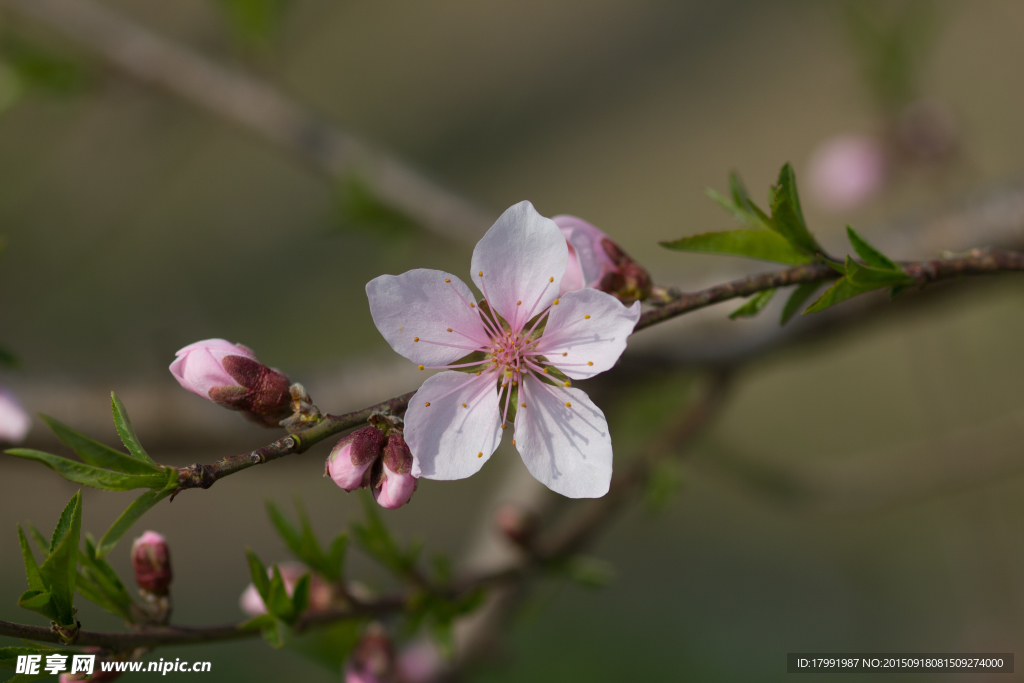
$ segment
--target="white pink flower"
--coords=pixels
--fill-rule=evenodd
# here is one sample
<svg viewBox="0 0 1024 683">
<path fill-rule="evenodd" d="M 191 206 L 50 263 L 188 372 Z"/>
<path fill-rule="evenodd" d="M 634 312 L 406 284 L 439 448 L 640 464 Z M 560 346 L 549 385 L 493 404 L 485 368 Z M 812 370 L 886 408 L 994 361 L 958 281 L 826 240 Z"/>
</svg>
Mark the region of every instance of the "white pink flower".
<svg viewBox="0 0 1024 683">
<path fill-rule="evenodd" d="M 825 142 L 814 151 L 808 163 L 811 195 L 822 208 L 833 211 L 848 210 L 863 204 L 879 192 L 885 184 L 887 172 L 887 161 L 884 147 L 876 138 L 866 135 L 842 135 Z"/>
<path fill-rule="evenodd" d="M 22 442 L 27 435 L 31 425 L 31 419 L 15 395 L 5 388 L 0 388 L 0 441 L 16 444 Z"/>
<path fill-rule="evenodd" d="M 514 414 L 514 444 L 532 475 L 553 490 L 571 498 L 600 497 L 608 490 L 612 469 L 612 443 L 604 414 L 581 390 L 571 387 L 571 380 L 585 379 L 610 369 L 620 356 L 641 312 L 638 301 L 628 308 L 612 296 L 592 288 L 558 294 L 570 259 L 565 237 L 553 221 L 539 215 L 528 201 L 510 207 L 481 239 L 473 252 L 471 278 L 484 297 L 480 302 L 457 276 L 440 271 L 419 269 L 396 276 L 379 276 L 366 286 L 375 325 L 395 351 L 424 369 L 447 369 L 427 379 L 411 401 L 405 417 L 405 437 L 414 458 L 412 476 L 443 480 L 461 479 L 476 473 L 493 453 Z"/>
</svg>

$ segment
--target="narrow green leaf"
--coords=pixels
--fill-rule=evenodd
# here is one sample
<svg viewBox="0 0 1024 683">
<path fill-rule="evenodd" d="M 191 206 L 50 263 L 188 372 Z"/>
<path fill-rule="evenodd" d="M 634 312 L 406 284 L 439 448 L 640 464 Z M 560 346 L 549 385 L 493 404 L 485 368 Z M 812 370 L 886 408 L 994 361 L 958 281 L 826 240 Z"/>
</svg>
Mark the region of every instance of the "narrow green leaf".
<svg viewBox="0 0 1024 683">
<path fill-rule="evenodd" d="M 879 251 L 860 236 L 851 226 L 846 226 L 848 238 L 855 251 L 868 266 L 882 270 L 894 271 L 902 273 L 902 268 L 897 264 Z"/>
<path fill-rule="evenodd" d="M 765 290 L 758 293 L 749 298 L 746 303 L 729 315 L 729 319 L 736 319 L 742 317 L 753 317 L 760 313 L 777 291 L 774 287 L 773 289 Z"/>
<path fill-rule="evenodd" d="M 781 316 L 780 325 L 785 325 L 801 308 L 804 304 L 821 286 L 821 282 L 808 282 L 800 285 L 793 291 L 786 303 Z"/>
<path fill-rule="evenodd" d="M 336 557 L 325 555 L 314 533 L 307 513 L 300 499 L 296 498 L 295 503 L 300 523 L 300 531 L 296 529 L 271 501 L 266 501 L 267 510 L 273 524 L 294 555 L 304 563 L 329 580 L 336 581 L 341 578 L 340 562 L 343 558 L 344 548 L 340 550 L 341 555 Z M 332 546 L 331 553 L 339 552 Z"/>
<path fill-rule="evenodd" d="M 251 549 L 246 548 L 246 553 L 252 581 L 258 592 L 263 600 L 265 605 L 270 603 L 268 603 L 270 591 L 270 580 L 264 565 Z"/>
<path fill-rule="evenodd" d="M 173 491 L 165 490 L 153 490 L 145 492 L 135 499 L 112 524 L 100 539 L 96 555 L 101 558 L 105 556 L 115 547 L 117 543 L 139 518 L 163 499 L 171 495 Z"/>
<path fill-rule="evenodd" d="M 41 417 L 62 442 L 73 450 L 85 463 L 98 467 L 108 468 L 118 472 L 147 475 L 159 470 L 159 466 L 142 461 L 105 445 L 77 432 L 59 421 L 47 415 L 41 415 Z"/>
<path fill-rule="evenodd" d="M 730 191 L 734 205 L 749 215 L 752 227 L 767 229 L 771 229 L 771 219 L 753 202 L 740 177 L 737 172 L 731 172 L 729 177 L 730 183 Z"/>
<path fill-rule="evenodd" d="M 301 560 L 306 561 L 304 556 L 307 552 L 303 545 L 303 541 L 300 535 L 294 528 L 287 518 L 279 511 L 272 501 L 266 500 L 266 507 L 268 514 L 274 526 L 291 551 Z"/>
<path fill-rule="evenodd" d="M 80 553 L 79 561 L 83 567 L 84 573 L 115 607 L 119 616 L 130 620 L 132 599 L 126 587 L 111 565 L 101 557 L 97 557 L 96 551 L 91 536 L 86 535 L 85 550 Z"/>
<path fill-rule="evenodd" d="M 310 588 L 311 574 L 305 573 L 296 584 L 292 596 L 292 616 L 293 620 L 301 616 L 305 611 L 308 605 Z"/>
<path fill-rule="evenodd" d="M 762 227 L 757 224 L 756 218 L 739 206 L 732 200 L 720 194 L 712 189 L 708 188 L 705 193 L 714 201 L 728 212 L 742 225 L 747 225 L 753 228 Z"/>
<path fill-rule="evenodd" d="M 24 533 L 20 525 L 18 525 L 18 531 L 19 541 L 26 573 L 27 581 L 30 590 L 39 591 L 44 591 L 45 587 L 40 576 L 38 566 Z"/>
<path fill-rule="evenodd" d="M 771 227 L 796 248 L 808 254 L 819 254 L 824 252 L 807 227 L 800 204 L 795 177 L 791 164 L 786 163 L 781 170 L 777 182 L 771 194 Z"/>
<path fill-rule="evenodd" d="M 271 569 L 271 575 L 269 593 L 268 598 L 264 600 L 266 606 L 269 612 L 277 617 L 288 620 L 293 616 L 292 611 L 292 603 L 287 593 L 287 590 L 278 566 L 274 564 Z"/>
<path fill-rule="evenodd" d="M 238 627 L 239 630 L 247 630 L 262 629 L 273 625 L 275 619 L 272 614 L 264 613 L 242 623 Z"/>
<path fill-rule="evenodd" d="M 114 392 L 111 392 L 111 399 L 113 418 L 116 429 L 122 442 L 132 456 L 138 460 L 150 464 L 154 467 L 160 467 L 146 452 L 136 434 L 124 405 Z"/>
<path fill-rule="evenodd" d="M 913 281 L 900 270 L 882 270 L 858 263 L 848 256 L 846 263 L 847 280 L 864 291 L 886 287 L 908 284 Z"/>
<path fill-rule="evenodd" d="M 338 581 L 342 579 L 344 572 L 344 562 L 346 554 L 348 541 L 347 535 L 343 534 L 335 538 L 331 545 L 327 558 L 328 562 L 328 572 L 323 573 L 325 577 L 332 581 Z"/>
<path fill-rule="evenodd" d="M 86 572 L 79 571 L 76 580 L 76 590 L 81 596 L 110 613 L 122 618 L 127 618 L 127 615 L 120 610 L 118 606 L 106 595 L 94 579 L 92 575 Z"/>
<path fill-rule="evenodd" d="M 45 591 L 39 591 L 32 590 L 24 592 L 19 598 L 18 605 L 22 608 L 39 613 L 53 620 L 58 619 L 58 612 L 53 608 L 51 592 Z"/>
<path fill-rule="evenodd" d="M 140 488 L 161 488 L 165 485 L 167 476 L 164 472 L 158 471 L 147 474 L 125 474 L 93 466 L 43 452 L 30 449 L 9 449 L 4 452 L 13 456 L 40 462 L 55 471 L 69 481 L 96 488 L 110 490 L 128 490 Z"/>
<path fill-rule="evenodd" d="M 262 629 L 261 633 L 270 646 L 275 649 L 281 649 L 285 644 L 288 633 L 287 625 L 281 619 L 275 619 L 272 624 Z"/>
<path fill-rule="evenodd" d="M 804 314 L 816 312 L 824 310 L 832 306 L 864 292 L 865 290 L 851 283 L 847 277 L 843 277 L 838 280 L 815 301 L 811 306 L 804 310 Z"/>
<path fill-rule="evenodd" d="M 39 569 L 42 582 L 51 593 L 55 609 L 58 615 L 57 622 L 63 626 L 74 626 L 73 598 L 77 573 L 81 520 L 81 491 L 79 490 L 72 498 L 64 510 L 53 535 L 50 553 Z"/>
<path fill-rule="evenodd" d="M 372 498 L 364 492 L 360 492 L 366 518 L 365 524 L 357 521 L 352 523 L 353 538 L 368 555 L 399 575 L 406 574 L 413 568 L 417 551 L 414 547 L 407 551 L 403 551 L 394 539 L 378 513 Z"/>
<path fill-rule="evenodd" d="M 741 229 L 729 231 L 705 233 L 670 241 L 659 243 L 664 247 L 676 250 L 703 253 L 729 254 L 795 265 L 812 262 L 813 258 L 795 248 L 780 234 L 765 230 L 755 230 Z"/>
<path fill-rule="evenodd" d="M 44 559 L 49 553 L 50 542 L 39 531 L 31 522 L 27 523 L 27 524 L 34 541 L 40 549 L 43 555 Z"/>
</svg>

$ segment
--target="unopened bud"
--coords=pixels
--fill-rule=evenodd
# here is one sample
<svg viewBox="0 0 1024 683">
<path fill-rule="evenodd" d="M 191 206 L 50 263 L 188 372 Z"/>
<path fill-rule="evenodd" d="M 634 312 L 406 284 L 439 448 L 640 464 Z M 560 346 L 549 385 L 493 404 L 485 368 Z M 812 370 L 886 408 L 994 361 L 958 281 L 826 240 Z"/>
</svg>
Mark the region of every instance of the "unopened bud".
<svg viewBox="0 0 1024 683">
<path fill-rule="evenodd" d="M 532 543 L 539 526 L 539 520 L 536 515 L 511 504 L 501 505 L 496 514 L 496 523 L 501 532 L 512 542 L 521 547 L 527 547 Z"/>
<path fill-rule="evenodd" d="M 413 462 L 413 456 L 403 436 L 393 432 L 388 438 L 379 466 L 374 466 L 374 474 L 371 481 L 371 490 L 378 504 L 387 509 L 397 509 L 409 501 L 416 489 L 418 481 L 411 473 Z"/>
<path fill-rule="evenodd" d="M 351 492 L 368 484 L 368 471 L 381 454 L 385 446 L 386 437 L 379 429 L 369 426 L 358 430 L 340 439 L 329 454 L 325 464 L 325 476 L 329 477 L 343 490 Z"/>
<path fill-rule="evenodd" d="M 156 596 L 168 596 L 169 587 L 173 577 L 168 546 L 163 536 L 153 531 L 147 531 L 135 541 L 132 546 L 131 559 L 136 581 L 140 589 L 146 593 Z"/>
<path fill-rule="evenodd" d="M 584 288 L 594 288 L 613 295 L 625 302 L 647 299 L 650 295 L 652 286 L 649 274 L 604 233 L 593 225 L 574 216 L 562 215 L 552 219 L 561 230 L 566 239 L 569 252 L 569 262 L 560 286 L 560 294 Z"/>
<path fill-rule="evenodd" d="M 15 395 L 5 388 L 0 388 L 0 441 L 13 444 L 19 443 L 24 440 L 30 428 L 31 419 Z"/>
<path fill-rule="evenodd" d="M 306 566 L 296 562 L 284 562 L 277 565 L 282 578 L 286 593 L 290 598 L 293 594 L 295 587 L 303 575 L 310 573 L 310 580 L 307 609 L 311 612 L 323 611 L 331 607 L 334 601 L 334 590 L 329 582 Z M 242 611 L 251 616 L 259 616 L 267 613 L 267 609 L 256 587 L 250 583 L 240 596 L 239 605 Z M 268 568 L 267 574 L 272 577 L 273 568 Z"/>
<path fill-rule="evenodd" d="M 388 683 L 394 681 L 396 669 L 394 649 L 390 640 L 380 625 L 375 623 L 368 626 L 367 631 L 354 650 L 345 666 L 345 683 Z"/>
<path fill-rule="evenodd" d="M 881 190 L 885 183 L 887 174 L 887 161 L 884 147 L 875 137 L 866 135 L 843 135 L 827 141 L 815 150 L 808 163 L 810 194 L 817 204 L 827 210 L 838 211 L 851 209 L 866 202 Z"/>
<path fill-rule="evenodd" d="M 245 346 L 220 339 L 211 339 L 194 343 L 179 350 L 169 369 L 184 389 L 229 409 L 243 412 L 247 418 L 264 426 L 275 427 L 292 413 L 290 389 L 291 382 L 284 374 L 260 363 L 253 352 Z"/>
</svg>

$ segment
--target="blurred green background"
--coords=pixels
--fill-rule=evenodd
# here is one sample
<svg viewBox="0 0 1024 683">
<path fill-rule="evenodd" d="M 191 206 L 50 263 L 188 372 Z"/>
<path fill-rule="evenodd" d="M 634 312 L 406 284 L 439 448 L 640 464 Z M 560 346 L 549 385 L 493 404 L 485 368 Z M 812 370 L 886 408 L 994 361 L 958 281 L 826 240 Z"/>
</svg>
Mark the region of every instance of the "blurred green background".
<svg viewBox="0 0 1024 683">
<path fill-rule="evenodd" d="M 682 490 L 663 513 L 637 506 L 622 516 L 592 552 L 616 569 L 615 582 L 597 592 L 558 582 L 542 583 L 515 622 L 502 656 L 472 673 L 480 681 L 782 680 L 787 651 L 1021 652 L 1024 641 L 1024 456 L 1024 359 L 1020 352 L 1024 291 L 1012 276 L 988 281 L 918 306 L 905 305 L 845 332 L 762 357 L 742 370 L 724 411 L 686 462 Z M 439 182 L 494 212 L 527 198 L 544 214 L 574 213 L 603 228 L 664 284 L 694 289 L 767 266 L 723 257 L 682 255 L 659 248 L 657 240 L 730 227 L 730 218 L 703 195 L 737 168 L 760 199 L 783 162 L 792 161 L 804 188 L 809 157 L 823 141 L 844 133 L 880 133 L 890 113 L 875 97 L 850 39 L 848 3 L 800 0 L 515 2 L 339 0 L 179 0 L 171 4 L 122 0 L 106 4 L 210 57 L 250 70 L 343 128 L 411 162 Z M 264 362 L 307 384 L 322 409 L 339 413 L 415 388 L 416 378 L 374 330 L 362 288 L 370 278 L 419 266 L 465 273 L 472 247 L 413 230 L 390 235 L 351 224 L 339 209 L 339 189 L 272 147 L 182 101 L 125 79 L 53 32 L 0 9 L 3 35 L 73 64 L 68 88 L 13 89 L 0 119 L 0 224 L 7 246 L 0 262 L 0 338 L 20 355 L 22 367 L 3 376 L 30 407 L 112 442 L 105 392 L 118 390 L 156 460 L 179 465 L 243 452 L 271 441 L 267 433 L 180 390 L 166 369 L 177 349 L 200 338 L 222 337 L 251 346 Z M 962 192 L 1019 175 L 1024 157 L 1024 89 L 1019 87 L 1024 6 L 1010 0 L 855 3 L 883 25 L 901 15 L 929 28 L 910 95 L 940 101 L 956 122 L 957 155 L 938 166 L 903 166 L 872 202 L 832 214 L 804 195 L 808 222 L 826 245 L 840 252 L 846 222 L 882 243 L 887 225 L 911 211 L 939 211 Z M 337 533 L 359 514 L 357 501 L 321 478 L 324 446 L 161 503 L 135 530 L 156 529 L 170 539 L 176 575 L 174 621 L 193 625 L 241 619 L 236 600 L 248 581 L 243 550 L 250 545 L 268 562 L 288 558 L 264 514 L 264 500 L 303 496 L 321 536 Z M 457 558 L 496 502 L 494 492 L 507 472 L 523 469 L 514 452 L 503 449 L 477 478 L 455 483 L 424 482 L 410 506 L 385 515 L 399 534 Z M 42 623 L 14 605 L 24 586 L 14 523 L 51 528 L 75 487 L 38 465 L 4 457 L 0 464 L 0 619 Z M 157 656 L 212 660 L 212 680 L 338 680 L 312 663 L 254 642 L 161 650 Z M 775 327 L 781 300 L 760 321 L 727 322 L 725 306 L 668 325 L 638 336 L 627 356 L 740 338 Z M 85 490 L 83 529 L 100 534 L 133 495 Z M 119 624 L 80 601 L 86 629 L 117 629 Z M 387 585 L 372 564 L 356 559 L 351 573 L 372 585 Z M 56 449 L 37 420 L 27 445 Z M 130 577 L 125 541 L 111 560 Z M 271 7 L 265 27 L 252 7 Z M 935 680 L 975 680 L 942 673 Z"/>
</svg>

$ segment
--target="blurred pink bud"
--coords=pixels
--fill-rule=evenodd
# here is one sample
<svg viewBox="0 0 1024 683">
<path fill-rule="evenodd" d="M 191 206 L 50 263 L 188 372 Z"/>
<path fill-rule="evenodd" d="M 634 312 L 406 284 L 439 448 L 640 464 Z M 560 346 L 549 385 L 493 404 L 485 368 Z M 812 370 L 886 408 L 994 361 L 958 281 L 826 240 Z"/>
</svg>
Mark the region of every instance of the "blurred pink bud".
<svg viewBox="0 0 1024 683">
<path fill-rule="evenodd" d="M 644 300 L 650 295 L 652 286 L 648 273 L 631 259 L 627 254 L 604 233 L 589 223 L 575 216 L 561 215 L 552 219 L 561 230 L 566 239 L 569 252 L 569 263 L 560 284 L 560 294 L 584 288 L 595 288 L 615 296 L 624 301 Z"/>
<path fill-rule="evenodd" d="M 409 501 L 416 489 L 418 481 L 411 473 L 413 462 L 412 454 L 403 436 L 393 432 L 389 437 L 379 466 L 375 466 L 371 490 L 378 504 L 387 509 L 397 509 Z"/>
<path fill-rule="evenodd" d="M 411 644 L 398 655 L 397 667 L 399 674 L 399 680 L 403 683 L 429 683 L 436 680 L 445 663 L 440 652 L 435 644 L 427 639 L 422 639 Z"/>
<path fill-rule="evenodd" d="M 820 145 L 813 153 L 808 163 L 811 195 L 817 204 L 826 210 L 837 211 L 853 208 L 867 201 L 882 189 L 886 180 L 887 162 L 885 150 L 880 141 L 869 135 L 844 135 L 832 139 Z"/>
<path fill-rule="evenodd" d="M 0 388 L 0 441 L 11 443 L 19 443 L 24 440 L 30 428 L 31 422 L 30 417 L 24 409 L 15 395 L 5 388 Z"/>
<path fill-rule="evenodd" d="M 388 683 L 395 680 L 395 656 L 391 642 L 381 626 L 377 624 L 371 624 L 350 657 L 345 666 L 345 683 Z"/>
<path fill-rule="evenodd" d="M 136 581 L 141 590 L 156 596 L 167 596 L 173 576 L 168 546 L 163 536 L 153 531 L 147 531 L 134 541 L 131 552 L 131 559 Z"/>
<path fill-rule="evenodd" d="M 510 504 L 500 506 L 496 513 L 496 524 L 505 536 L 515 544 L 525 548 L 529 545 L 534 537 L 539 526 L 539 518 L 534 514 L 523 510 L 517 506 Z"/>
<path fill-rule="evenodd" d="M 372 426 L 366 426 L 340 439 L 329 454 L 325 464 L 325 476 L 329 477 L 343 490 L 351 492 L 368 484 L 367 472 L 384 448 L 386 438 L 380 430 Z"/>
<path fill-rule="evenodd" d="M 330 584 L 319 575 L 301 563 L 293 562 L 284 562 L 277 565 L 283 581 L 287 595 L 292 597 L 296 585 L 303 575 L 310 573 L 310 584 L 308 610 L 313 612 L 325 610 L 332 605 L 334 598 L 334 592 Z M 251 616 L 259 616 L 267 613 L 266 607 L 255 586 L 250 583 L 240 597 L 239 604 L 242 611 Z M 272 568 L 268 568 L 268 576 L 272 576 Z"/>
<path fill-rule="evenodd" d="M 169 369 L 184 389 L 232 410 L 242 411 L 250 419 L 265 426 L 274 427 L 291 413 L 290 380 L 282 373 L 261 364 L 250 349 L 240 344 L 234 344 L 222 339 L 211 339 L 194 343 L 179 350 Z"/>
</svg>

